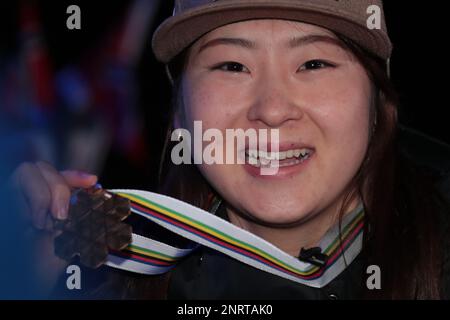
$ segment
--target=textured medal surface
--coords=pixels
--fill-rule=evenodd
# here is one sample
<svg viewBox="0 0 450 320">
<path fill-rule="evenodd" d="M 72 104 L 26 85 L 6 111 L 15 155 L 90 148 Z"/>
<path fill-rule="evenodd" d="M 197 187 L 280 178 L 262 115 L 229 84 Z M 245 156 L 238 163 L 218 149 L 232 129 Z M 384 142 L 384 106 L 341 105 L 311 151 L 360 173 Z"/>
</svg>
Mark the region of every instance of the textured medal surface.
<svg viewBox="0 0 450 320">
<path fill-rule="evenodd" d="M 122 197 L 107 192 L 103 189 L 94 187 L 87 189 L 79 189 L 72 194 L 71 203 L 69 211 L 68 219 L 62 222 L 58 222 L 57 228 L 62 230 L 61 234 L 55 238 L 55 254 L 62 259 L 69 261 L 75 256 L 79 255 L 81 264 L 91 268 L 96 268 L 102 265 L 107 259 L 109 249 L 116 250 L 121 250 L 128 246 L 132 241 L 132 227 L 122 222 L 130 213 L 130 201 Z"/>
</svg>

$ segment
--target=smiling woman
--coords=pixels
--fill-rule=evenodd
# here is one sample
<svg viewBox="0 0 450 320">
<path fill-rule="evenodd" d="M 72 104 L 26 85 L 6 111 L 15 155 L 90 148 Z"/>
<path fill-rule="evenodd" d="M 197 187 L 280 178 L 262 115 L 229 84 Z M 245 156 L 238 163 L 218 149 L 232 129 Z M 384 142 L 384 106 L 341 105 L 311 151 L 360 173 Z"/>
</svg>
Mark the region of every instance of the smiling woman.
<svg viewBox="0 0 450 320">
<path fill-rule="evenodd" d="M 290 286 L 279 279 L 265 277 L 205 250 L 202 254 L 202 274 L 195 276 L 197 267 L 189 259 L 173 271 L 170 295 L 181 298 L 252 298 L 319 298 L 332 290 L 341 298 L 381 297 L 388 298 L 444 298 L 443 270 L 437 223 L 441 217 L 449 214 L 433 185 L 403 156 L 397 143 L 396 95 L 388 79 L 388 62 L 391 45 L 383 26 L 382 30 L 361 30 L 355 26 L 349 32 L 329 21 L 326 14 L 312 20 L 297 7 L 307 5 L 300 1 L 289 5 L 298 10 L 296 18 L 286 20 L 290 14 L 278 18 L 278 1 L 270 1 L 271 8 L 243 1 L 242 8 L 226 11 L 220 4 L 190 9 L 168 20 L 154 35 L 154 49 L 159 59 L 167 63 L 176 94 L 173 125 L 193 130 L 193 121 L 202 121 L 204 129 L 215 128 L 224 131 L 228 128 L 277 128 L 280 132 L 280 151 L 288 152 L 305 147 L 312 151 L 306 161 L 283 166 L 275 177 L 258 175 L 252 164 L 220 166 L 214 165 L 191 167 L 173 167 L 169 162 L 165 190 L 172 195 L 205 208 L 210 205 L 205 201 L 211 193 L 222 200 L 222 215 L 234 224 L 267 240 L 291 255 L 298 256 L 301 249 L 318 246 L 326 233 L 362 204 L 365 212 L 364 245 L 361 253 L 338 278 L 346 284 L 331 283 L 323 291 Z M 179 47 L 177 53 L 170 55 L 165 50 L 176 49 L 170 45 L 178 42 L 162 40 L 163 35 L 184 25 L 187 33 L 201 32 L 182 19 L 188 17 L 205 23 L 204 34 L 191 45 Z M 364 272 L 369 265 L 378 265 L 382 271 L 382 290 L 371 291 L 366 289 Z M 349 1 L 346 5 L 350 15 L 359 12 L 358 21 L 363 21 L 366 4 Z M 214 27 L 208 26 L 218 12 L 231 21 Z M 214 270 L 236 275 L 224 283 L 217 280 Z M 427 202 L 415 201 L 425 196 L 435 200 Z M 247 18 L 233 20 L 245 12 Z M 284 284 L 286 290 L 273 290 Z M 418 258 L 411 262 L 411 251 Z M 211 288 L 205 283 L 216 283 Z"/>
<path fill-rule="evenodd" d="M 113 270 L 104 270 L 109 279 L 89 293 L 91 297 L 207 299 L 359 299 L 363 298 L 418 299 L 449 298 L 448 231 L 449 205 L 426 169 L 417 167 L 398 143 L 397 98 L 388 76 L 389 60 L 392 48 L 383 19 L 380 30 L 366 28 L 367 8 L 374 4 L 382 7 L 382 1 L 364 0 L 331 1 L 267 0 L 240 0 L 202 1 L 176 0 L 173 17 L 168 18 L 154 34 L 153 47 L 156 57 L 165 64 L 173 84 L 174 99 L 165 150 L 161 163 L 161 192 L 208 211 L 220 218 L 218 224 L 228 221 L 232 230 L 239 229 L 233 237 L 208 223 L 211 216 L 186 227 L 198 236 L 200 244 L 205 238 L 217 246 L 200 246 L 190 243 L 196 250 L 184 258 L 164 277 L 127 275 Z M 202 138 L 209 129 L 228 139 L 227 130 L 278 130 L 277 138 L 223 150 L 223 158 L 228 159 L 229 153 L 245 155 L 242 163 L 172 162 L 171 155 L 174 149 L 170 138 L 176 129 L 198 136 L 198 122 Z M 152 224 L 135 217 L 133 231 L 154 239 L 181 243 L 176 234 L 168 235 Z M 367 287 L 367 270 L 381 270 L 382 286 Z M 43 176 L 56 178 L 55 170 L 43 164 L 38 164 Z M 260 168 L 270 166 L 277 161 L 278 169 L 273 175 L 261 174 Z M 185 220 L 202 216 L 195 207 Z M 167 219 L 168 224 L 180 226 L 181 222 Z M 187 141 L 191 149 L 197 149 L 193 141 Z M 64 172 L 66 181 L 70 181 L 70 173 Z M 180 213 L 166 209 L 174 217 Z M 265 243 L 262 249 L 254 243 Z M 202 139 L 203 149 L 208 140 Z"/>
</svg>

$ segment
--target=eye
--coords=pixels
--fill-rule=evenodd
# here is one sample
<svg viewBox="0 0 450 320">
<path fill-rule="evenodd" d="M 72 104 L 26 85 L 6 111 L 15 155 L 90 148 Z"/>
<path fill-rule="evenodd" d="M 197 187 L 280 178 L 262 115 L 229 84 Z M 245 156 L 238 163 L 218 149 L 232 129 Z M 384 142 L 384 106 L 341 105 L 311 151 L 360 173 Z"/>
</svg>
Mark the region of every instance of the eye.
<svg viewBox="0 0 450 320">
<path fill-rule="evenodd" d="M 328 62 L 321 60 L 310 60 L 303 64 L 299 69 L 301 71 L 316 70 L 325 68 L 330 67 L 334 67 L 336 66 Z"/>
<path fill-rule="evenodd" d="M 239 73 L 244 72 L 248 73 L 249 71 L 245 66 L 239 63 L 235 62 L 224 62 L 226 63 L 222 63 L 212 68 L 212 70 L 218 70 L 228 72 Z"/>
</svg>

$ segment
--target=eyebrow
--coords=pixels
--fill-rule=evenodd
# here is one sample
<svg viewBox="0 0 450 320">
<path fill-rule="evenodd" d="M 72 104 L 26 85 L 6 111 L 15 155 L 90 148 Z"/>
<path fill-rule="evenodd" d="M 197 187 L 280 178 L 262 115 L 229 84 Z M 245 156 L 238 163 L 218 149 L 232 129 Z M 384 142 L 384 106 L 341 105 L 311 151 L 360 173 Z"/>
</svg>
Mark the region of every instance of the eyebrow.
<svg viewBox="0 0 450 320">
<path fill-rule="evenodd" d="M 349 50 L 346 46 L 341 40 L 325 35 L 307 35 L 309 36 L 298 37 L 294 37 L 290 39 L 287 43 L 287 48 L 293 49 L 299 47 L 307 45 L 318 42 L 324 42 L 336 45 L 346 50 Z M 256 43 L 248 39 L 240 38 L 220 37 L 222 38 L 216 38 L 206 42 L 199 48 L 198 53 L 203 51 L 208 48 L 220 45 L 230 45 L 240 47 L 247 49 L 254 50 L 258 49 L 259 47 Z"/>
<path fill-rule="evenodd" d="M 198 53 L 199 53 L 208 48 L 220 45 L 231 45 L 253 50 L 258 48 L 258 47 L 255 42 L 246 39 L 240 38 L 227 38 L 221 37 L 223 38 L 216 38 L 207 42 L 200 47 L 198 51 Z"/>
<path fill-rule="evenodd" d="M 290 48 L 294 48 L 318 42 L 323 42 L 335 45 L 347 50 L 348 49 L 344 42 L 339 39 L 331 37 L 332 36 L 322 35 L 308 35 L 310 36 L 299 37 L 295 37 L 290 40 L 289 39 L 288 46 Z"/>
</svg>

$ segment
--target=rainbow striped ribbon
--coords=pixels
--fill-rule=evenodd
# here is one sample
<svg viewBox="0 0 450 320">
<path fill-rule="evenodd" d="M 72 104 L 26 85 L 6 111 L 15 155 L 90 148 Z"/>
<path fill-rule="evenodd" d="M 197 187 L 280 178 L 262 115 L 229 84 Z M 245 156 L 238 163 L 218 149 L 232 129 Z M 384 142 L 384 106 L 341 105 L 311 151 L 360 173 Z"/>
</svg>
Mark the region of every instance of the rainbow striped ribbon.
<svg viewBox="0 0 450 320">
<path fill-rule="evenodd" d="M 130 199 L 132 212 L 148 219 L 177 234 L 181 235 L 197 244 L 209 247 L 256 268 L 311 287 L 321 288 L 326 285 L 341 273 L 356 257 L 362 249 L 362 242 L 364 219 L 364 212 L 362 204 L 343 218 L 341 229 L 337 224 L 327 232 L 318 245 L 329 258 L 325 266 L 321 267 L 309 263 L 303 262 L 281 250 L 265 240 L 222 219 L 208 212 L 176 199 L 147 191 L 117 189 L 108 191 Z M 133 234 L 132 244 L 122 251 L 110 251 L 106 265 L 117 268 L 143 274 L 159 274 L 164 273 L 174 267 L 176 263 L 197 248 L 182 249 L 173 247 L 166 244 Z"/>
</svg>

